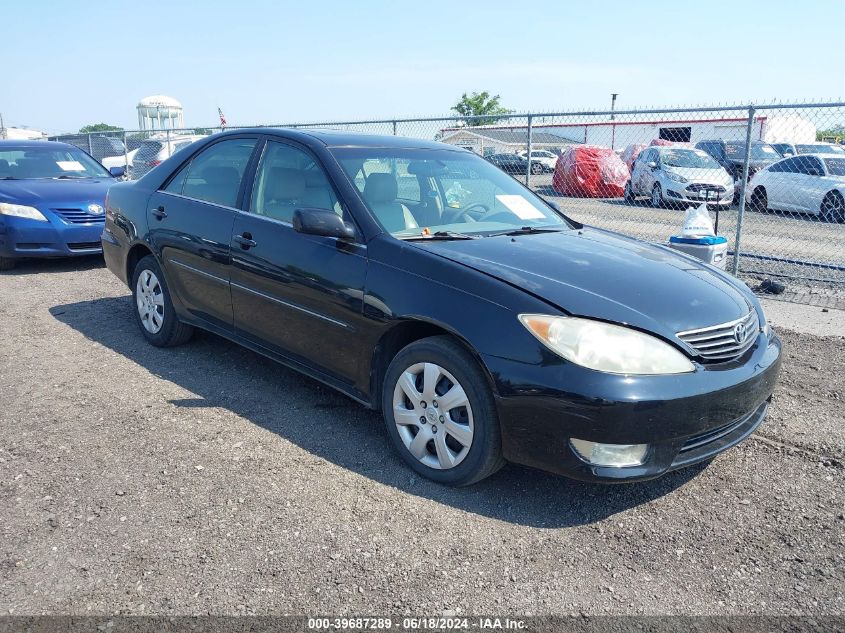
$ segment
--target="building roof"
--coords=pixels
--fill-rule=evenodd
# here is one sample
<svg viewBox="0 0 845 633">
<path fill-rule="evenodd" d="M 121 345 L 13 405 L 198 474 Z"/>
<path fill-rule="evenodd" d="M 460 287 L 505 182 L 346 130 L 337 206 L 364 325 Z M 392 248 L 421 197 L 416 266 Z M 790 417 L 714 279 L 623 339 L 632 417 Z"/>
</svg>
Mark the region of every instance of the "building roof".
<svg viewBox="0 0 845 633">
<path fill-rule="evenodd" d="M 518 145 L 528 145 L 528 132 L 527 127 L 498 128 L 466 127 L 445 130 L 444 140 L 457 133 L 467 133 L 502 143 Z M 532 143 L 539 144 L 559 144 L 577 142 L 559 135 L 546 132 L 532 131 Z"/>
</svg>

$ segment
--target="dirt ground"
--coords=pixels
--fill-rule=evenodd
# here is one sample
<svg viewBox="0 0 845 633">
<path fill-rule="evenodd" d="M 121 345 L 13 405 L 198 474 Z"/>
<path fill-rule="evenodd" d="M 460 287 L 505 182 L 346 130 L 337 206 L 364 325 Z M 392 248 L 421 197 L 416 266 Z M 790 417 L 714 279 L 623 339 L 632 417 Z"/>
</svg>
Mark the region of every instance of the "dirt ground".
<svg viewBox="0 0 845 633">
<path fill-rule="evenodd" d="M 147 345 L 133 323 L 128 292 L 96 259 L 26 264 L 0 278 L 0 614 L 385 614 L 606 614 L 845 614 L 845 336 L 801 333 L 802 317 L 791 315 L 774 320 L 787 348 L 784 369 L 768 420 L 752 438 L 706 466 L 679 471 L 652 482 L 612 487 L 582 484 L 513 465 L 472 488 L 454 490 L 417 478 L 393 453 L 379 417 L 317 383 L 207 333 L 181 348 L 162 350 Z"/>
</svg>

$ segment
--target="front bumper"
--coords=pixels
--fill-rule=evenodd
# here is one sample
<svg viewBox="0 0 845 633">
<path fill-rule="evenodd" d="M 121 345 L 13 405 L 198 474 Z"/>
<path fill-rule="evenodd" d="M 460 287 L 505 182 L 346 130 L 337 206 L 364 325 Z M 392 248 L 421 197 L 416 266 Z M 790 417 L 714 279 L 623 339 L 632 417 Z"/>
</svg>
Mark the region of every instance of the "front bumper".
<svg viewBox="0 0 845 633">
<path fill-rule="evenodd" d="M 103 228 L 103 222 L 94 222 L 86 224 L 64 224 L 61 219 L 46 213 L 48 222 L 5 216 L 0 216 L 0 256 L 10 258 L 37 257 L 63 257 L 96 254 L 102 252 L 100 238 Z"/>
<path fill-rule="evenodd" d="M 755 346 L 739 360 L 719 365 L 699 365 L 694 373 L 671 376 L 620 376 L 591 371 L 563 362 L 557 365 L 533 366 L 493 357 L 484 359 L 496 380 L 499 393 L 496 400 L 502 433 L 504 455 L 507 460 L 582 480 L 611 483 L 650 479 L 676 469 L 710 459 L 745 439 L 760 425 L 765 417 L 781 364 L 781 341 L 775 336 L 761 333 Z M 570 447 L 569 438 L 612 444 L 649 444 L 649 449 L 642 465 L 624 467 L 596 466 L 583 461 Z"/>
<path fill-rule="evenodd" d="M 666 189 L 666 198 L 670 200 L 676 200 L 680 202 L 701 204 L 702 203 L 723 205 L 728 206 L 733 202 L 734 194 L 734 188 L 719 185 L 720 191 L 713 189 L 690 190 L 688 185 L 672 182 L 667 184 Z"/>
</svg>

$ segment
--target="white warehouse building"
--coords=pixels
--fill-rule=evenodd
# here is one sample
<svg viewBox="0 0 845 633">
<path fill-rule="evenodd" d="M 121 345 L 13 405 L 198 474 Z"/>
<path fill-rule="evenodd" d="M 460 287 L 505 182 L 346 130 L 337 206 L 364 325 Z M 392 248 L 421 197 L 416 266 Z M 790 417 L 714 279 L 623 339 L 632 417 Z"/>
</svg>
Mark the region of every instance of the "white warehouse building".
<svg viewBox="0 0 845 633">
<path fill-rule="evenodd" d="M 715 118 L 629 121 L 625 120 L 546 124 L 542 122 L 542 117 L 537 117 L 532 127 L 532 146 L 538 149 L 575 144 L 586 144 L 610 147 L 620 150 L 631 144 L 647 144 L 656 139 L 688 143 L 696 143 L 707 139 L 745 140 L 748 117 L 725 117 Z M 752 125 L 752 139 L 767 142 L 814 143 L 816 139 L 816 125 L 796 114 L 755 116 Z M 448 128 L 441 131 L 442 142 L 465 146 L 469 144 L 469 137 L 488 139 L 488 146 L 497 146 L 498 151 L 508 151 L 500 141 L 506 135 L 515 151 L 527 149 L 527 125 L 517 126 L 485 126 L 461 128 Z"/>
</svg>

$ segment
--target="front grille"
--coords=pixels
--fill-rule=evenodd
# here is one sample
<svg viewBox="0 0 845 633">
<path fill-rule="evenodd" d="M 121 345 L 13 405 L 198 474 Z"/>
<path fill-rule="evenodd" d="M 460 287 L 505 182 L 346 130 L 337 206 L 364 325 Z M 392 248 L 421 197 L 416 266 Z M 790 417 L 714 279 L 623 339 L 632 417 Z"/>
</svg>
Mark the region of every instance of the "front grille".
<svg viewBox="0 0 845 633">
<path fill-rule="evenodd" d="M 756 311 L 752 309 L 747 315 L 739 319 L 723 324 L 677 333 L 678 338 L 691 347 L 700 356 L 707 361 L 722 361 L 731 360 L 740 356 L 748 350 L 755 342 L 759 329 L 759 321 Z"/>
<path fill-rule="evenodd" d="M 105 220 L 103 213 L 95 214 L 90 213 L 87 209 L 79 208 L 58 208 L 52 210 L 58 215 L 67 222 L 73 224 L 80 224 L 103 223 Z"/>
<path fill-rule="evenodd" d="M 713 185 L 702 183 L 694 183 L 689 185 L 688 185 L 686 189 L 691 192 L 695 192 L 708 191 L 716 192 L 720 194 L 725 193 L 726 190 L 725 187 Z"/>
<path fill-rule="evenodd" d="M 737 428 L 747 422 L 749 418 L 755 412 L 752 412 L 739 419 L 716 428 L 688 438 L 679 452 L 687 452 L 706 445 L 719 439 L 729 434 Z"/>
<path fill-rule="evenodd" d="M 71 250 L 81 250 L 102 249 L 102 243 L 98 241 L 96 242 L 88 242 L 68 243 L 68 248 Z"/>
</svg>

